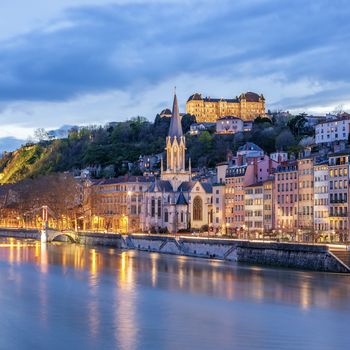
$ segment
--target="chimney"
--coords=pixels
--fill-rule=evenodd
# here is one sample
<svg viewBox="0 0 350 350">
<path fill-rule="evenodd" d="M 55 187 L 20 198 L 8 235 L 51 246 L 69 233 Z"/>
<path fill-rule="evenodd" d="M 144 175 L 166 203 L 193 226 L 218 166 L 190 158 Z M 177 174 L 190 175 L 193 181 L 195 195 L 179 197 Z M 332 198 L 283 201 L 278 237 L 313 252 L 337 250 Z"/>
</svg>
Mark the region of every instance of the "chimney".
<svg viewBox="0 0 350 350">
<path fill-rule="evenodd" d="M 254 173 L 255 181 L 259 180 L 258 179 L 258 169 L 257 158 L 255 158 L 253 159 Z"/>
</svg>

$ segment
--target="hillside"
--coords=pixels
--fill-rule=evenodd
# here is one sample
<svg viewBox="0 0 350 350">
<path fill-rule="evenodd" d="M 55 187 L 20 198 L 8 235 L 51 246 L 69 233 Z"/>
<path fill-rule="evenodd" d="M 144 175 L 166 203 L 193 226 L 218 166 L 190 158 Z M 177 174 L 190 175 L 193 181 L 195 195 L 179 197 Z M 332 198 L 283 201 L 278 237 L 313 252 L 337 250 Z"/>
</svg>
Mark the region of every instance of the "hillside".
<svg viewBox="0 0 350 350">
<path fill-rule="evenodd" d="M 99 175 L 108 177 L 125 174 L 127 170 L 126 162 L 136 163 L 140 155 L 148 155 L 163 152 L 170 119 L 157 116 L 153 124 L 140 116 L 124 122 L 111 123 L 106 126 L 97 126 L 72 129 L 67 138 L 40 142 L 36 144 L 27 145 L 13 152 L 5 154 L 0 161 L 0 183 L 14 183 L 26 178 L 50 174 L 56 172 L 71 171 L 85 168 L 89 166 L 101 167 L 102 171 Z M 298 143 L 303 136 L 311 135 L 312 131 L 304 127 L 299 116 L 294 118 L 299 122 L 296 129 L 294 120 L 286 122 L 257 118 L 251 132 L 240 133 L 224 136 L 211 133 L 206 131 L 197 136 L 186 136 L 187 142 L 187 156 L 192 158 L 193 167 L 214 167 L 217 162 L 224 161 L 229 151 L 235 152 L 238 147 L 249 141 L 257 144 L 269 153 L 276 149 L 283 149 L 293 152 L 298 150 Z M 182 120 L 184 132 L 188 131 L 194 120 L 193 116 L 185 115 Z M 135 167 L 131 171 L 136 174 L 140 171 Z"/>
</svg>

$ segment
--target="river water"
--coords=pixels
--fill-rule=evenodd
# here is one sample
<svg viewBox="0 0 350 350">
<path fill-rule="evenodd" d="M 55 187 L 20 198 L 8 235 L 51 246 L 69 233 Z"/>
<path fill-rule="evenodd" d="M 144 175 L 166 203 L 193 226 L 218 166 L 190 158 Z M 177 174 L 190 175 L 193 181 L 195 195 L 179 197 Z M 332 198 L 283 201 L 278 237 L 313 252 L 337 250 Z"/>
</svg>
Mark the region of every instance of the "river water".
<svg viewBox="0 0 350 350">
<path fill-rule="evenodd" d="M 91 248 L 68 244 L 50 244 L 42 247 L 39 242 L 28 240 L 2 239 L 0 243 L 0 349 L 173 349 L 310 349 L 346 349 L 350 347 L 350 277 L 344 275 L 295 271 L 247 266 L 224 262 L 105 248 Z"/>
</svg>

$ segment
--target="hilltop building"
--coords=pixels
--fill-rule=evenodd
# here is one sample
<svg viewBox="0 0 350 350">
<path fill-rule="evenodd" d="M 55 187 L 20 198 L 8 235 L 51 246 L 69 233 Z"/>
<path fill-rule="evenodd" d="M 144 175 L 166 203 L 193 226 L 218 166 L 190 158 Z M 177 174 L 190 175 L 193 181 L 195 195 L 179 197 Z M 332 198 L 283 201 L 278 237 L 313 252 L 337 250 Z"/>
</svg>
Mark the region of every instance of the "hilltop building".
<svg viewBox="0 0 350 350">
<path fill-rule="evenodd" d="M 244 121 L 240 118 L 232 116 L 226 116 L 224 117 L 218 118 L 216 122 L 216 133 L 221 134 L 234 134 L 240 132 L 244 132 L 251 131 L 253 126 L 253 122 L 249 121 Z"/>
<path fill-rule="evenodd" d="M 257 117 L 265 114 L 265 99 L 263 95 L 259 95 L 253 92 L 246 92 L 248 93 L 243 93 L 238 97 L 230 99 L 219 98 L 203 97 L 200 93 L 196 93 L 190 96 L 186 104 L 186 113 L 193 115 L 195 115 L 198 123 L 205 122 L 215 122 L 218 118 L 226 116 L 235 116 L 240 118 L 244 121 L 252 121 Z"/>
<path fill-rule="evenodd" d="M 349 139 L 350 125 L 350 117 L 347 113 L 342 116 L 336 117 L 335 119 L 331 118 L 316 125 L 315 128 L 315 140 L 316 144 L 323 144 L 327 143 L 328 144 L 339 141 L 346 141 Z"/>
</svg>

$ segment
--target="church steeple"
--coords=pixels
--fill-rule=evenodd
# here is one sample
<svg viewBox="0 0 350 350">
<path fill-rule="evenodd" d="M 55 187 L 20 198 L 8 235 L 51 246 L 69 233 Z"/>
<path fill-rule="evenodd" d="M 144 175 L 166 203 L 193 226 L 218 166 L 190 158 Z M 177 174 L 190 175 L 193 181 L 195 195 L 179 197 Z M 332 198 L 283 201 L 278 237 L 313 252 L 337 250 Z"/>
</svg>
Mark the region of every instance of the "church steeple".
<svg viewBox="0 0 350 350">
<path fill-rule="evenodd" d="M 186 171 L 185 164 L 185 155 L 186 149 L 185 138 L 183 132 L 176 93 L 175 91 L 174 96 L 172 113 L 168 135 L 166 138 L 166 153 L 167 161 L 166 170 L 161 172 L 161 178 L 164 180 L 169 180 L 173 187 L 175 191 L 183 181 L 190 181 L 190 173 Z"/>
<path fill-rule="evenodd" d="M 167 163 L 167 171 L 172 173 L 185 172 L 185 152 L 186 148 L 185 144 L 185 140 L 181 123 L 181 118 L 179 112 L 178 103 L 176 93 L 174 93 L 174 96 L 172 114 L 168 135 L 166 141 Z"/>
<path fill-rule="evenodd" d="M 171 141 L 173 141 L 175 137 L 179 139 L 183 136 L 183 132 L 181 122 L 181 118 L 179 114 L 179 111 L 177 97 L 175 92 L 174 94 L 173 107 L 172 111 L 172 115 L 168 135 L 171 139 Z"/>
</svg>

